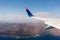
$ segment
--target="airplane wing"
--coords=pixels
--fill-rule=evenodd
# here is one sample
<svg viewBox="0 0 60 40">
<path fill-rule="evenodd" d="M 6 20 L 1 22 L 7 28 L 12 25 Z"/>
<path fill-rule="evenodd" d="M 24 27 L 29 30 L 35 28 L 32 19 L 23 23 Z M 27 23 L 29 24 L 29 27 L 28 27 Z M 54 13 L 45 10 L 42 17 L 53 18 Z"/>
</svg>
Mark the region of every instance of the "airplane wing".
<svg viewBox="0 0 60 40">
<path fill-rule="evenodd" d="M 35 19 L 45 21 L 43 22 L 49 26 L 47 26 L 45 27 L 46 31 L 47 29 L 51 29 L 55 28 L 60 29 L 60 20 L 50 19 L 46 18 L 42 18 L 36 17 L 33 15 L 32 14 L 29 10 L 30 9 L 26 8 L 26 11 L 29 17 Z"/>
<path fill-rule="evenodd" d="M 35 19 L 44 21 L 45 20 L 47 19 L 45 18 L 40 18 L 36 17 L 30 12 L 28 8 L 25 8 L 27 13 L 29 17 Z"/>
</svg>

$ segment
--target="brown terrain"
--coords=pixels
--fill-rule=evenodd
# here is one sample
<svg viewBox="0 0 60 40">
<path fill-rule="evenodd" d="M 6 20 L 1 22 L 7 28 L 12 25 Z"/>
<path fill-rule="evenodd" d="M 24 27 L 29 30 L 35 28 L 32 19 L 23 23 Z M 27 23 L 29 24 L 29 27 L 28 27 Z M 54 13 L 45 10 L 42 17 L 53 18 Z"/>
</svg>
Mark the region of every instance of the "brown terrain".
<svg viewBox="0 0 60 40">
<path fill-rule="evenodd" d="M 0 23 L 0 36 L 4 36 L 17 37 L 31 37 L 39 34 L 40 35 L 47 34 L 45 33 L 54 35 L 59 36 L 60 34 L 60 30 L 53 28 L 55 29 L 48 30 L 44 30 L 44 27 L 46 27 L 46 24 L 42 23 Z"/>
</svg>

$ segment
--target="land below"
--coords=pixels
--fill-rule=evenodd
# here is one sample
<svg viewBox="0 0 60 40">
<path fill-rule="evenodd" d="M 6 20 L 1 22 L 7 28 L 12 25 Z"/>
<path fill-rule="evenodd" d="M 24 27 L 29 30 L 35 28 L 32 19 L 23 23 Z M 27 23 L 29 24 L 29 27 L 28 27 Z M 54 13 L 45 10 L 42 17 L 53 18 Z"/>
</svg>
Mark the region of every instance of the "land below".
<svg viewBox="0 0 60 40">
<path fill-rule="evenodd" d="M 50 34 L 58 36 L 60 36 L 60 30 L 56 29 L 55 28 L 50 30 L 46 30 L 44 29 L 47 25 L 43 23 L 0 23 L 0 36 L 4 36 L 15 37 L 30 37 L 42 35 L 46 34 Z"/>
</svg>

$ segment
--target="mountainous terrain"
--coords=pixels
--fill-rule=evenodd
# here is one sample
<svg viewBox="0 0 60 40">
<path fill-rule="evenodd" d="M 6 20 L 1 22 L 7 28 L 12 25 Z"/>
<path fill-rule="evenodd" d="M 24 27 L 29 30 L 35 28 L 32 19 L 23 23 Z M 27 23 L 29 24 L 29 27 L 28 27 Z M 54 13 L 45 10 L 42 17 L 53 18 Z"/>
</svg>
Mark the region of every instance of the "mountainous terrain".
<svg viewBox="0 0 60 40">
<path fill-rule="evenodd" d="M 49 30 L 45 30 L 44 27 L 46 27 L 46 24 L 42 23 L 0 23 L 0 36 L 4 36 L 15 37 L 31 37 L 35 36 L 33 37 L 46 34 L 50 34 L 58 36 L 60 35 L 60 30 L 54 28 L 54 29 Z"/>
</svg>

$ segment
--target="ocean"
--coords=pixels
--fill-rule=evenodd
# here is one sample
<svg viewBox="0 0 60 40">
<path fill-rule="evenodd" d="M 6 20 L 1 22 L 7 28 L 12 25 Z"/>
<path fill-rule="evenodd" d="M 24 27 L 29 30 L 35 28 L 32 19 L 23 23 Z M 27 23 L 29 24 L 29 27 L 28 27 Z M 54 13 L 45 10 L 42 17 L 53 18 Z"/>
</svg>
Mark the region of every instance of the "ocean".
<svg viewBox="0 0 60 40">
<path fill-rule="evenodd" d="M 51 35 L 45 35 L 37 37 L 25 38 L 17 38 L 5 37 L 0 37 L 0 40 L 60 40 L 60 37 Z"/>
</svg>

